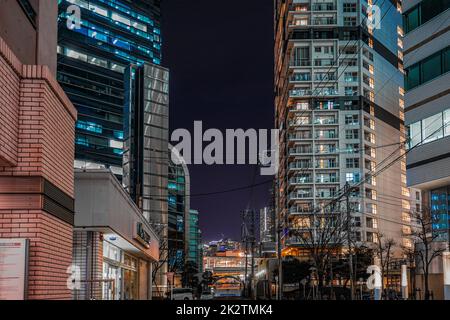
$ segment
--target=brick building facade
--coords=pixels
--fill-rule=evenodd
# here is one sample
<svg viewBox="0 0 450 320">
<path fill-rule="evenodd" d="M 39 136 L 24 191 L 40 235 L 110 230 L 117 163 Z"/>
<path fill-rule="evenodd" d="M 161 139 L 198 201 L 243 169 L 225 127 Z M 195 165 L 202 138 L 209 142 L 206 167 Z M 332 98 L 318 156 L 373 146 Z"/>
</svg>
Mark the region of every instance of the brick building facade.
<svg viewBox="0 0 450 320">
<path fill-rule="evenodd" d="M 0 238 L 12 238 L 29 239 L 29 250 L 26 299 L 71 299 L 71 293 L 67 287 L 67 270 L 72 260 L 72 244 L 74 213 L 74 175 L 73 171 L 74 151 L 74 128 L 76 117 L 76 110 L 61 89 L 47 66 L 31 65 L 24 65 L 15 55 L 4 40 L 0 37 Z"/>
</svg>

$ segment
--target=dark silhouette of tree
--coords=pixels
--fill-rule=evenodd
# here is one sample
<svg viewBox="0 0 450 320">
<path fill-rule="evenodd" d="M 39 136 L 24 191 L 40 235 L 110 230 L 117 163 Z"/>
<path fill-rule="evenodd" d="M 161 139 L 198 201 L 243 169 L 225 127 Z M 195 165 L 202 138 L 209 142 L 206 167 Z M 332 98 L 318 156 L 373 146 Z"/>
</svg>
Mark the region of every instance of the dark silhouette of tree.
<svg viewBox="0 0 450 320">
<path fill-rule="evenodd" d="M 429 300 L 431 295 L 429 288 L 429 281 L 430 267 L 433 261 L 438 257 L 446 250 L 445 246 L 439 246 L 436 240 L 442 235 L 437 231 L 433 231 L 432 227 L 434 223 L 438 223 L 438 217 L 433 217 L 433 216 L 428 208 L 423 208 L 422 212 L 412 212 L 412 217 L 411 219 L 414 223 L 412 230 L 411 236 L 415 245 L 415 250 L 418 262 L 418 265 L 424 276 L 424 296 L 425 300 Z"/>
<path fill-rule="evenodd" d="M 290 236 L 298 243 L 301 248 L 309 253 L 312 267 L 316 269 L 319 296 L 317 297 L 320 299 L 327 273 L 332 263 L 331 259 L 341 253 L 344 246 L 348 241 L 348 235 L 351 230 L 352 220 L 347 218 L 347 213 L 341 211 L 340 205 L 332 205 L 327 207 L 327 210 L 320 210 L 311 214 L 301 216 L 301 222 L 294 226 L 290 231 Z"/>
<path fill-rule="evenodd" d="M 394 257 L 394 251 L 397 244 L 394 239 L 390 238 L 386 238 L 382 233 L 378 232 L 376 235 L 376 243 L 375 256 L 379 259 L 380 263 L 381 273 L 382 279 L 389 279 L 390 275 L 390 266 L 392 265 L 392 261 Z M 382 291 L 385 291 L 384 285 L 384 281 L 382 281 Z"/>
</svg>

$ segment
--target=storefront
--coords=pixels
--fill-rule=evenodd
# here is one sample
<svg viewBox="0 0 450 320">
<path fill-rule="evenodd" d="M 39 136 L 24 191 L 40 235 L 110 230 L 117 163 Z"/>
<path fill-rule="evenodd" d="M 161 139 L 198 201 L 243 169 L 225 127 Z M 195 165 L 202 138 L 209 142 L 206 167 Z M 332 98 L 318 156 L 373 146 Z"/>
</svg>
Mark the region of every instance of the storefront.
<svg viewBox="0 0 450 320">
<path fill-rule="evenodd" d="M 151 276 L 153 263 L 159 260 L 159 240 L 149 224 L 113 175 L 108 170 L 90 170 L 75 173 L 76 205 L 76 217 L 74 233 L 73 265 L 79 270 L 81 275 L 80 286 L 73 290 L 73 299 L 82 300 L 96 299 L 107 300 L 147 300 L 152 296 Z"/>
</svg>

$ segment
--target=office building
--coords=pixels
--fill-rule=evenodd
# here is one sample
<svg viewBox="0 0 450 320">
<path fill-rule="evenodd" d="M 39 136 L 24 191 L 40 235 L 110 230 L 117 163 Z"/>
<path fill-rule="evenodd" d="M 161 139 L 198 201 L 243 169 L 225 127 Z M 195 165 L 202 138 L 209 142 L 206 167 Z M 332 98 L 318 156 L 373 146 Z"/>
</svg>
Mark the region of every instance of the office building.
<svg viewBox="0 0 450 320">
<path fill-rule="evenodd" d="M 407 161 L 408 183 L 412 187 L 420 189 L 425 193 L 425 207 L 431 208 L 432 214 L 438 216 L 433 230 L 440 233 L 439 240 L 448 241 L 449 220 L 450 178 L 450 48 L 450 1 L 432 0 L 405 2 L 403 6 L 405 26 L 404 51 L 405 67 L 406 74 L 405 79 L 406 88 L 405 99 L 406 123 L 409 128 L 410 148 L 415 148 L 408 153 Z"/>
<path fill-rule="evenodd" d="M 150 222 L 159 238 L 161 247 L 157 285 L 167 286 L 167 257 L 169 250 L 167 245 L 169 232 L 168 227 L 169 220 L 168 211 L 168 175 L 169 153 L 168 148 L 169 86 L 169 70 L 156 65 L 147 63 L 142 66 L 130 65 L 125 72 L 124 135 L 124 148 L 122 185 L 141 210 L 145 218 Z"/>
<path fill-rule="evenodd" d="M 195 263 L 197 267 L 199 272 L 202 272 L 203 266 L 202 252 L 201 235 L 201 231 L 199 225 L 199 214 L 198 210 L 191 209 L 189 215 L 189 228 L 188 251 L 188 256 L 187 260 Z"/>
<path fill-rule="evenodd" d="M 275 214 L 275 210 L 271 207 L 265 207 L 260 210 L 259 221 L 259 233 L 260 233 L 259 237 L 260 251 L 261 257 L 267 257 L 271 256 L 276 253 L 276 237 Z"/>
<path fill-rule="evenodd" d="M 120 177 L 122 173 L 124 133 L 124 103 L 125 94 L 124 74 L 129 64 L 140 66 L 146 63 L 161 64 L 160 0 L 147 1 L 103 0 L 63 0 L 59 3 L 58 26 L 58 80 L 72 102 L 76 106 L 79 115 L 76 127 L 76 161 L 75 166 L 79 168 L 94 168 L 107 167 Z M 80 26 L 76 25 L 77 18 L 70 9 L 74 4 L 80 8 Z"/>
<path fill-rule="evenodd" d="M 45 299 L 53 300 L 72 299 L 67 283 L 67 270 L 71 264 L 72 248 L 72 232 L 74 220 L 74 208 L 73 147 L 74 129 L 77 112 L 55 79 L 56 55 L 50 48 L 56 48 L 56 21 L 57 3 L 52 1 L 2 1 L 0 12 L 0 224 L 0 300 Z"/>
<path fill-rule="evenodd" d="M 354 188 L 350 195 L 350 207 L 352 218 L 352 241 L 358 243 L 377 243 L 377 234 L 381 233 L 387 238 L 394 238 L 398 244 L 410 246 L 408 213 L 410 193 L 406 185 L 406 160 L 403 156 L 405 143 L 404 105 L 401 2 L 393 0 L 380 2 L 380 18 L 373 24 L 368 23 L 368 7 L 375 1 L 339 0 L 278 0 L 275 7 L 275 63 L 276 125 L 280 130 L 280 169 L 278 175 L 277 210 L 284 228 L 290 231 L 283 239 L 283 254 L 302 255 L 301 240 L 294 234 L 303 229 L 310 229 L 315 216 L 335 213 L 341 209 L 337 205 L 333 210 L 328 203 L 340 195 L 347 181 Z M 400 159 L 378 175 L 371 175 L 395 158 Z"/>
<path fill-rule="evenodd" d="M 169 271 L 177 274 L 177 280 L 181 280 L 181 273 L 183 272 L 185 264 L 188 258 L 190 230 L 190 178 L 189 171 L 187 166 L 181 157 L 178 158 L 175 150 L 175 159 L 171 156 L 169 160 L 168 177 L 168 195 L 167 199 L 168 205 L 168 247 L 169 249 L 168 264 Z M 172 154 L 174 149 L 171 145 L 169 149 Z M 176 163 L 172 161 L 176 159 Z"/>
<path fill-rule="evenodd" d="M 405 82 L 405 122 L 409 129 L 409 146 L 410 150 L 407 155 L 407 166 L 408 186 L 421 190 L 422 214 L 430 214 L 433 220 L 432 229 L 436 241 L 433 246 L 444 248 L 449 245 L 450 200 L 450 71 L 450 1 L 444 0 L 414 0 L 403 2 L 404 31 L 405 35 L 403 40 L 404 50 Z M 430 285 L 435 299 L 443 298 L 443 265 L 441 257 L 437 257 L 430 267 Z M 418 287 L 422 286 L 422 277 L 418 276 Z"/>
</svg>

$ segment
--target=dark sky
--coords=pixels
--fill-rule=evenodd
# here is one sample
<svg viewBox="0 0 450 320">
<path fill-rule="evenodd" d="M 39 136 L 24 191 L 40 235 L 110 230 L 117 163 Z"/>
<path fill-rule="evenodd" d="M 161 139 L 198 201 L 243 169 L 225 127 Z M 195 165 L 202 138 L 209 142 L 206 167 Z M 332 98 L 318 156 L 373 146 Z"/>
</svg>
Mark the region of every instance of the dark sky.
<svg viewBox="0 0 450 320">
<path fill-rule="evenodd" d="M 163 64 L 171 70 L 170 122 L 171 130 L 178 128 L 186 128 L 192 132 L 193 122 L 197 120 L 203 121 L 204 131 L 208 128 L 230 129 L 243 128 L 272 128 L 274 109 L 273 84 L 273 0 L 229 0 L 225 1 L 211 0 L 162 0 L 164 49 Z M 253 188 L 253 197 L 251 189 L 212 196 L 192 197 L 190 206 L 200 211 L 200 223 L 205 242 L 223 237 L 240 240 L 240 211 L 246 208 L 252 198 L 251 207 L 258 209 L 268 204 L 270 183 Z M 189 167 L 191 176 L 191 193 L 197 194 L 224 190 L 251 185 L 254 175 L 254 166 L 216 166 L 194 165 Z M 259 169 L 254 183 L 265 181 L 272 177 L 260 176 Z"/>
</svg>

